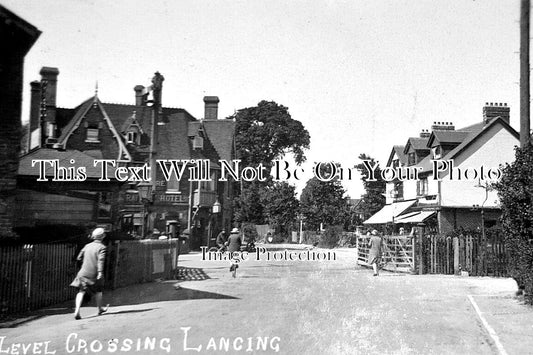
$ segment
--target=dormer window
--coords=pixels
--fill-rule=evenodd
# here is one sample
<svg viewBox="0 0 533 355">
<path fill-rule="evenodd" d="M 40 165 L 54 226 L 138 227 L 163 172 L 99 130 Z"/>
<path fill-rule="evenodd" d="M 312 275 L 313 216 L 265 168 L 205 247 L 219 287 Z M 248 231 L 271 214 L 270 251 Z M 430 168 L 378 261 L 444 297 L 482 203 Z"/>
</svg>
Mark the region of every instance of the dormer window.
<svg viewBox="0 0 533 355">
<path fill-rule="evenodd" d="M 416 156 L 415 152 L 412 152 L 408 154 L 408 163 L 409 167 L 411 165 L 415 165 L 416 163 Z"/>
<path fill-rule="evenodd" d="M 88 127 L 86 133 L 86 140 L 84 141 L 91 143 L 99 143 L 99 129 L 96 127 Z"/>
<path fill-rule="evenodd" d="M 392 161 L 392 167 L 394 168 L 398 168 L 400 166 L 399 159 L 395 159 L 393 160 Z"/>
<path fill-rule="evenodd" d="M 138 139 L 138 135 L 137 132 L 129 131 L 131 132 L 127 132 L 126 141 L 128 143 L 133 144 L 137 144 Z"/>
<path fill-rule="evenodd" d="M 437 146 L 432 148 L 433 158 L 436 159 L 440 159 L 442 156 L 442 148 L 441 146 Z"/>
<path fill-rule="evenodd" d="M 204 143 L 204 138 L 198 135 L 193 138 L 193 149 L 203 149 Z"/>
</svg>

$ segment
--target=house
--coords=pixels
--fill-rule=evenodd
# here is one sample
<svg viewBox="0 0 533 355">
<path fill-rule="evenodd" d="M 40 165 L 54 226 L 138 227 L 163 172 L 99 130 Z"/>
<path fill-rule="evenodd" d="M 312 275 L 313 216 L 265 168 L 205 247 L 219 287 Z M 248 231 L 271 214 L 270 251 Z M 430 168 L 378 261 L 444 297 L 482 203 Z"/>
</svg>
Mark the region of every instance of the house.
<svg viewBox="0 0 533 355">
<path fill-rule="evenodd" d="M 422 131 L 419 137 L 410 137 L 404 146 L 394 146 L 387 162 L 387 167 L 416 170 L 418 176 L 412 179 L 402 178 L 387 182 L 386 191 L 386 206 L 363 223 L 381 225 L 394 225 L 395 230 L 402 226 L 410 227 L 420 223 L 441 233 L 445 233 L 460 227 L 467 228 L 480 228 L 483 219 L 485 227 L 490 227 L 498 223 L 500 211 L 497 193 L 491 187 L 490 182 L 496 180 L 500 165 L 514 160 L 514 149 L 519 143 L 519 134 L 509 125 L 510 109 L 505 103 L 487 103 L 483 108 L 483 118 L 481 122 L 458 129 L 450 122 L 435 122 L 429 130 Z"/>
<path fill-rule="evenodd" d="M 0 5 L 0 36 L 2 40 L 2 53 L 0 57 L 0 237 L 11 235 L 14 215 L 13 207 L 16 188 L 16 179 L 18 166 L 21 135 L 21 111 L 24 58 L 39 37 L 41 33 L 38 29 L 4 7 Z"/>
<path fill-rule="evenodd" d="M 191 247 L 196 248 L 208 244 L 218 230 L 231 225 L 233 217 L 231 205 L 233 191 L 230 182 L 219 182 L 219 159 L 233 159 L 235 121 L 218 119 L 218 96 L 205 96 L 205 118 L 199 121 L 183 108 L 162 107 L 161 102 L 163 76 L 159 73 L 155 74 L 151 85 L 147 87 L 140 85 L 134 86 L 135 104 L 119 104 L 102 102 L 98 96 L 98 92 L 74 108 L 60 108 L 55 105 L 58 69 L 44 67 L 41 71 L 41 81 L 31 82 L 32 90 L 30 117 L 30 148 L 39 150 L 76 151 L 96 159 L 114 160 L 116 166 L 134 168 L 144 172 L 147 167 L 149 171 L 144 177 L 131 175 L 122 185 L 116 199 L 117 215 L 112 222 L 113 228 L 136 237 L 157 236 L 166 232 L 167 221 L 179 221 L 182 230 L 188 227 L 191 231 Z M 189 166 L 184 170 L 184 174 L 179 181 L 173 176 L 167 180 L 157 161 L 180 160 L 179 167 L 186 161 L 209 161 L 211 181 L 191 181 Z M 149 181 L 151 193 L 142 200 L 138 192 L 141 181 Z M 221 213 L 214 213 L 213 208 L 221 206 Z"/>
</svg>

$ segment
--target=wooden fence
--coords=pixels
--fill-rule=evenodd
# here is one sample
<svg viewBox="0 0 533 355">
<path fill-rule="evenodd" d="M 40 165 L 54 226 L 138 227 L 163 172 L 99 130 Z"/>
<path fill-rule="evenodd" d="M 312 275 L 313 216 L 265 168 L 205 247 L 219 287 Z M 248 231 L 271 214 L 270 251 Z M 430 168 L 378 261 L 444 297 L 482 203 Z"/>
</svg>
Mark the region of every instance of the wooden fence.
<svg viewBox="0 0 533 355">
<path fill-rule="evenodd" d="M 76 259 L 79 248 L 76 244 L 37 244 L 20 246 L 0 246 L 0 316 L 39 308 L 73 299 L 77 290 L 69 286 L 77 272 Z M 169 240 L 150 240 L 114 242 L 108 245 L 106 264 L 106 288 L 112 288 L 121 287 L 133 284 L 152 281 L 157 279 L 175 277 L 174 272 L 177 268 L 178 256 L 178 243 L 176 239 Z M 179 253 L 187 253 L 187 249 L 181 249 Z"/>
<path fill-rule="evenodd" d="M 1 272 L 0 289 L 0 314 L 19 312 L 46 306 L 73 298 L 76 290 L 68 286 L 76 274 L 75 263 L 76 245 L 54 244 L 37 245 L 9 246 L 0 248 L 0 268 Z"/>
<path fill-rule="evenodd" d="M 503 237 L 498 230 L 487 230 L 484 241 L 480 231 L 471 231 L 453 236 L 444 236 L 434 233 L 426 233 L 421 236 L 383 236 L 382 260 L 383 268 L 390 271 L 409 272 L 421 274 L 457 274 L 466 273 L 471 276 L 491 276 L 504 277 L 508 276 L 507 267 L 507 254 Z M 357 259 L 359 264 L 368 266 L 368 244 L 370 236 L 358 236 L 357 241 Z"/>
</svg>

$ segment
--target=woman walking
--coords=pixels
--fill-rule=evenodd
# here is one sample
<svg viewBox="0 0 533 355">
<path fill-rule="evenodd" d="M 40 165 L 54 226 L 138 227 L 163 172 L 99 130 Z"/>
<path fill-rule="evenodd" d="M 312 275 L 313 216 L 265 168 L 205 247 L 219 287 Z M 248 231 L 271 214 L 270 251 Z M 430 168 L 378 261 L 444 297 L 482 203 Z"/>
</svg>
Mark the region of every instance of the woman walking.
<svg viewBox="0 0 533 355">
<path fill-rule="evenodd" d="M 107 311 L 109 304 L 104 309 L 102 306 L 103 288 L 104 276 L 103 276 L 106 253 L 106 247 L 102 242 L 105 236 L 105 232 L 103 228 L 96 228 L 91 235 L 93 241 L 85 246 L 78 255 L 77 261 L 83 261 L 82 266 L 76 277 L 70 285 L 79 289 L 75 301 L 75 320 L 81 319 L 80 310 L 86 292 L 95 295 L 98 312 L 98 316 Z"/>
<path fill-rule="evenodd" d="M 369 256 L 368 260 L 369 264 L 371 264 L 373 268 L 374 274 L 373 276 L 378 276 L 379 272 L 378 265 L 381 259 L 382 239 L 377 230 L 374 229 L 371 233 L 371 236 L 369 244 L 370 249 L 369 252 Z"/>
<path fill-rule="evenodd" d="M 242 243 L 238 228 L 233 228 L 227 241 L 226 244 L 228 247 L 228 251 L 230 254 L 231 259 L 231 263 L 230 272 L 232 272 L 232 277 L 236 278 L 236 270 L 238 267 L 238 258 L 234 258 L 233 255 L 234 252 L 240 252 L 241 247 L 241 243 Z"/>
</svg>

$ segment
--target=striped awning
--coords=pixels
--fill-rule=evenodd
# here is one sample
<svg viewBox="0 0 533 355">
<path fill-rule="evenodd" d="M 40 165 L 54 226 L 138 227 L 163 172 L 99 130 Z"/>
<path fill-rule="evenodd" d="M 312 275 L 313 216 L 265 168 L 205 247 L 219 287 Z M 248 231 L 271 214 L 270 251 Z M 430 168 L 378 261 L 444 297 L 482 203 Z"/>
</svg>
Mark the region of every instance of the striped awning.
<svg viewBox="0 0 533 355">
<path fill-rule="evenodd" d="M 407 214 L 403 216 L 398 217 L 398 219 L 394 222 L 399 224 L 402 223 L 420 223 L 424 221 L 432 216 L 437 212 L 434 211 L 421 211 L 414 214 Z"/>
</svg>

